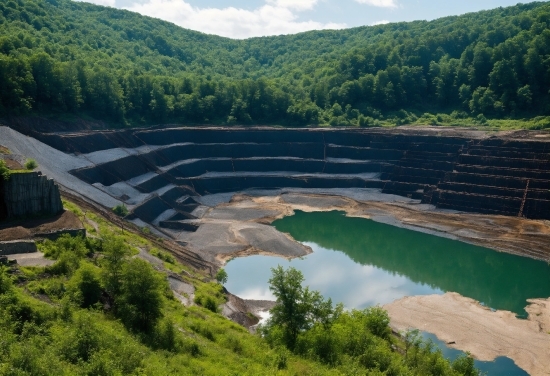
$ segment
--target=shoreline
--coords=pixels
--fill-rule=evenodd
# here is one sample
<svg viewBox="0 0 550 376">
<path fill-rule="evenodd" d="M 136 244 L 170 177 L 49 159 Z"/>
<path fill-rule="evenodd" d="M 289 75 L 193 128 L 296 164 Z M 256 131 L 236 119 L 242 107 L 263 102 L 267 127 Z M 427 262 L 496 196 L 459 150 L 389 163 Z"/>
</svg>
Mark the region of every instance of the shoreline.
<svg viewBox="0 0 550 376">
<path fill-rule="evenodd" d="M 442 295 L 433 295 L 406 297 L 383 306 L 388 312 L 393 330 L 404 331 L 413 328 L 431 333 L 452 348 L 471 353 L 476 358 L 483 361 L 492 361 L 498 357 L 503 356 L 510 358 L 521 368 L 533 376 L 550 376 L 550 299 L 528 299 L 529 304 L 526 309 L 529 314 L 528 319 L 518 319 L 513 312 L 496 310 L 482 306 L 479 302 L 456 293 L 446 293 Z"/>
<path fill-rule="evenodd" d="M 325 193 L 289 190 L 268 194 L 268 192 L 243 192 L 225 195 L 221 200 L 205 199 L 211 201 L 206 209 L 203 207 L 199 221 L 201 225 L 195 233 L 180 234 L 177 240 L 184 242 L 188 248 L 221 266 L 230 258 L 259 254 L 266 254 L 288 258 L 304 256 L 310 252 L 288 234 L 282 234 L 269 225 L 276 220 L 293 214 L 296 209 L 307 212 L 326 211 L 344 211 L 346 216 L 369 219 L 394 226 L 460 241 L 502 252 L 544 261 L 550 260 L 550 221 L 501 216 L 466 213 L 436 209 L 430 206 L 405 199 L 397 200 L 393 196 L 372 192 L 373 197 L 369 197 L 369 192 L 354 191 L 358 197 L 351 198 L 350 192 L 331 192 Z"/>
</svg>

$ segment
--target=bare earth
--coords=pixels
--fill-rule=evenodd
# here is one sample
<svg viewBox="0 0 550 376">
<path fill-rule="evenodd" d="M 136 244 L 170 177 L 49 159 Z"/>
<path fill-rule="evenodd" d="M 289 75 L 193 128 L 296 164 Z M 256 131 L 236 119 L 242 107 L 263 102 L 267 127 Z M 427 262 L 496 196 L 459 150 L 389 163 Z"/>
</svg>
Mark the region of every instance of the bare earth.
<svg viewBox="0 0 550 376">
<path fill-rule="evenodd" d="M 306 255 L 310 251 L 285 234 L 280 233 L 271 227 L 266 225 L 279 218 L 293 214 L 294 210 L 301 210 L 306 212 L 340 210 L 346 212 L 348 216 L 367 218 L 386 223 L 491 248 L 496 250 L 546 261 L 550 259 L 550 222 L 513 217 L 486 215 L 437 210 L 431 206 L 411 202 L 360 200 L 340 196 L 293 192 L 270 196 L 251 196 L 240 194 L 235 194 L 229 203 L 223 203 L 207 210 L 200 221 L 202 224 L 196 233 L 182 233 L 177 239 L 186 243 L 188 248 L 212 261 L 222 263 L 233 257 L 262 253 L 292 258 Z"/>
<path fill-rule="evenodd" d="M 7 223 L 0 226 L 0 241 L 6 241 L 32 238 L 33 236 L 65 229 L 79 229 L 83 228 L 82 224 L 76 215 L 67 210 L 62 213 L 53 217 L 28 220 Z"/>
<path fill-rule="evenodd" d="M 451 347 L 471 353 L 475 358 L 486 361 L 491 361 L 500 356 L 507 356 L 532 376 L 550 376 L 550 299 L 535 299 L 529 300 L 530 305 L 527 309 L 529 316 L 528 320 L 517 319 L 511 311 L 494 311 L 482 306 L 478 302 L 455 293 L 440 295 L 406 297 L 384 306 L 391 318 L 391 326 L 400 331 L 414 328 L 432 333 Z"/>
</svg>

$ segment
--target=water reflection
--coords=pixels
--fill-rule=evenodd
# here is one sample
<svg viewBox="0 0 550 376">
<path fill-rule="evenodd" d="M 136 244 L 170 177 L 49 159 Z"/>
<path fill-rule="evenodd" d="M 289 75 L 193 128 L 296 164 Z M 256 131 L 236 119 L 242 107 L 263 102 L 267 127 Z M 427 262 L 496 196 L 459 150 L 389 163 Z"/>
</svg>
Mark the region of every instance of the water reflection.
<svg viewBox="0 0 550 376">
<path fill-rule="evenodd" d="M 325 297 L 331 297 L 334 302 L 342 302 L 347 308 L 365 308 L 372 305 L 388 303 L 407 295 L 420 295 L 442 293 L 442 291 L 428 286 L 413 282 L 407 277 L 388 272 L 375 266 L 357 264 L 342 252 L 327 249 L 310 242 L 303 242 L 313 249 L 314 253 L 302 259 L 296 259 L 289 261 L 280 258 L 263 256 L 253 256 L 231 261 L 225 268 L 229 275 L 229 280 L 226 286 L 228 290 L 246 299 L 274 299 L 268 287 L 268 282 L 270 275 L 270 268 L 281 264 L 285 268 L 292 266 L 302 271 L 305 278 L 305 284 L 316 290 L 320 290 Z"/>
<path fill-rule="evenodd" d="M 493 362 L 475 360 L 475 367 L 479 370 L 488 375 L 495 376 L 530 376 L 527 372 L 518 367 L 512 360 L 506 357 L 497 357 Z M 442 352 L 447 359 L 454 360 L 464 353 L 463 352 L 452 348 L 447 347 L 445 343 L 432 334 L 423 332 L 422 335 L 424 339 L 432 341 Z"/>
<path fill-rule="evenodd" d="M 550 267 L 546 263 L 503 253 L 451 240 L 391 226 L 364 219 L 345 217 L 342 212 L 312 213 L 297 212 L 293 216 L 274 222 L 274 226 L 280 231 L 289 233 L 297 240 L 311 247 L 314 252 L 303 259 L 287 260 L 278 257 L 256 256 L 236 259 L 228 263 L 226 267 L 229 277 L 226 287 L 232 292 L 246 299 L 275 299 L 267 287 L 271 268 L 280 265 L 284 267 L 292 266 L 302 271 L 305 278 L 305 284 L 349 308 L 363 308 L 377 304 L 385 304 L 405 296 L 441 294 L 447 291 L 454 291 L 477 300 L 493 308 L 510 310 L 524 316 L 525 299 L 550 296 Z M 491 375 L 528 375 L 507 358 L 500 358 L 493 362 L 477 362 L 475 366 Z M 433 336 L 427 334 L 451 359 L 461 352 L 447 347 Z"/>
<path fill-rule="evenodd" d="M 364 219 L 345 217 L 342 212 L 314 213 L 297 212 L 295 216 L 287 217 L 274 223 L 278 230 L 289 233 L 300 242 L 315 243 L 318 247 L 326 249 L 336 249 L 347 255 L 357 264 L 371 266 L 383 270 L 392 275 L 402 276 L 415 283 L 421 285 L 424 292 L 430 287 L 435 291 L 453 291 L 475 299 L 493 308 L 509 310 L 521 315 L 525 314 L 526 298 L 550 297 L 550 268 L 547 263 L 513 255 L 502 253 L 461 242 L 387 225 Z M 377 280 L 369 279 L 369 283 L 378 284 Z M 319 273 L 327 274 L 320 269 Z"/>
</svg>

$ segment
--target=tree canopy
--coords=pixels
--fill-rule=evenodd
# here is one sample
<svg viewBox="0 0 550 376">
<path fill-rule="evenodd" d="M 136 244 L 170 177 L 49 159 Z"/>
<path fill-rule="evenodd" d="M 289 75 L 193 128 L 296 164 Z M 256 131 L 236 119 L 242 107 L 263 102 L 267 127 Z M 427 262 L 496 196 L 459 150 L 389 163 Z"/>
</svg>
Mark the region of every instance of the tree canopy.
<svg viewBox="0 0 550 376">
<path fill-rule="evenodd" d="M 314 31 L 294 35 L 233 40 L 183 29 L 172 24 L 126 11 L 67 0 L 11 0 L 0 4 L 0 115 L 43 113 L 88 115 L 117 125 L 170 123 L 262 124 L 303 125 L 316 124 L 370 126 L 386 121 L 399 125 L 423 118 L 427 121 L 440 121 L 428 115 L 440 113 L 458 121 L 463 118 L 531 118 L 550 115 L 550 5 L 546 2 L 537 2 L 430 21 L 419 21 L 340 30 Z"/>
</svg>

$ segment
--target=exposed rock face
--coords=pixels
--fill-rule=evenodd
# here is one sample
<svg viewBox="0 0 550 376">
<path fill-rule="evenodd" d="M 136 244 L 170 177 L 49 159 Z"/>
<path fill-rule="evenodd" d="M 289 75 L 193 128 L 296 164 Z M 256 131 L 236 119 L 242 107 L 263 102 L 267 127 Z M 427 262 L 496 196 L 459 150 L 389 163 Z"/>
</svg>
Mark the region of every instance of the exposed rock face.
<svg viewBox="0 0 550 376">
<path fill-rule="evenodd" d="M 540 219 L 550 219 L 550 135 L 546 132 L 529 132 L 525 131 L 493 133 L 463 129 L 425 128 L 367 129 L 293 129 L 259 128 L 186 128 L 149 129 L 70 134 L 37 134 L 37 138 L 66 153 L 84 153 L 87 160 L 94 161 L 94 165 L 72 171 L 73 175 L 89 183 L 104 187 L 109 193 L 129 186 L 135 191 L 134 196 L 149 195 L 149 200 L 130 202 L 121 193 L 112 195 L 135 207 L 132 214 L 146 222 L 160 222 L 172 226 L 170 221 L 185 220 L 165 217 L 169 210 L 190 213 L 196 205 L 181 202 L 189 196 L 238 191 L 247 189 L 310 188 L 367 188 L 380 190 L 384 193 L 398 195 L 446 209 Z"/>
<path fill-rule="evenodd" d="M 5 208 L 4 218 L 0 218 L 0 220 L 34 216 L 39 215 L 54 215 L 63 211 L 59 189 L 52 179 L 48 179 L 39 172 L 30 172 L 28 173 L 18 173 L 12 174 L 8 180 L 3 182 L 3 188 L 0 192 L 3 192 L 2 200 Z"/>
</svg>

